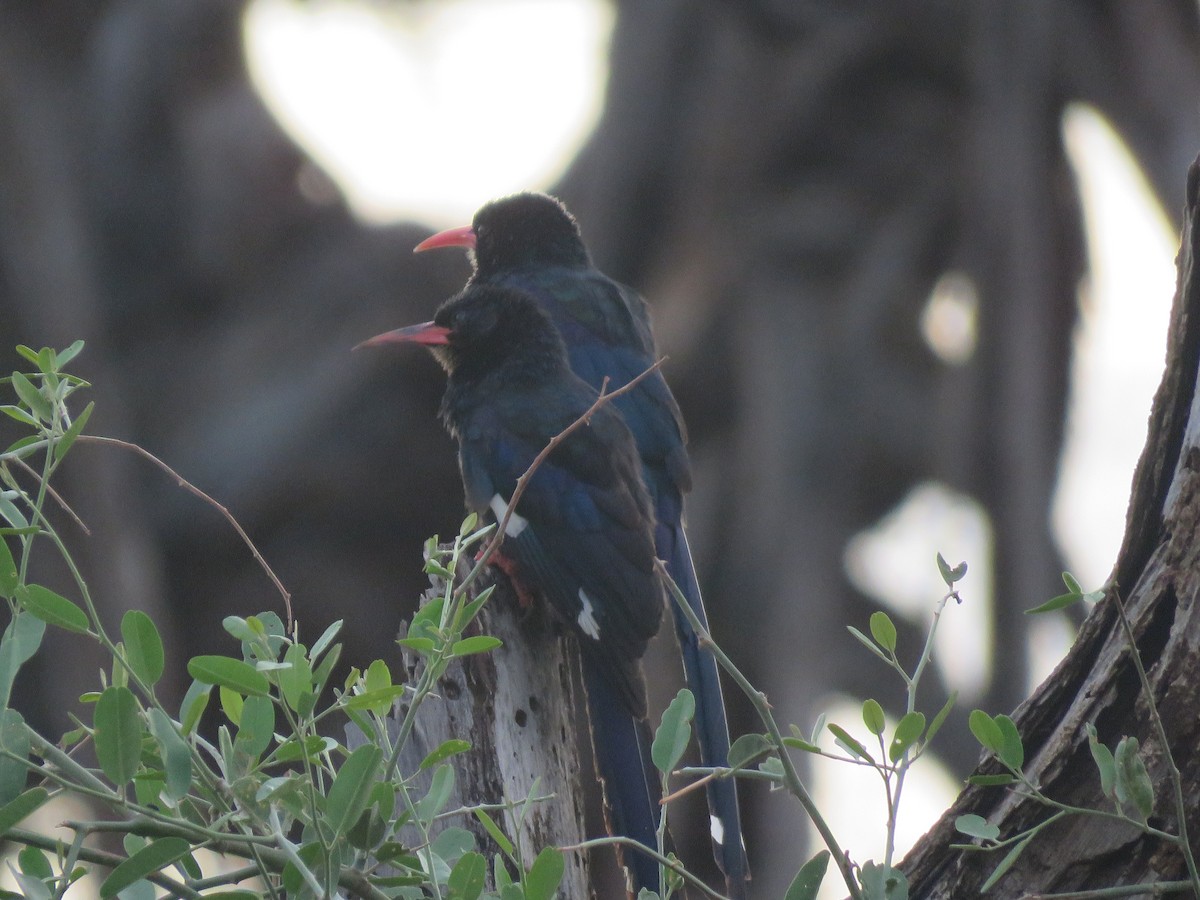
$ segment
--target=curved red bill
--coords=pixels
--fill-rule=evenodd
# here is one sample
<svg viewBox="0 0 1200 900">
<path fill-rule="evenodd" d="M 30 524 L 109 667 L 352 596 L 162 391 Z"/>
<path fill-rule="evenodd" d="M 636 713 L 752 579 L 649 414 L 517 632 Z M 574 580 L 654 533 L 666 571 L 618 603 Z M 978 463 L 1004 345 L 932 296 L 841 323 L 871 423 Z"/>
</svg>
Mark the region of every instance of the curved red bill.
<svg viewBox="0 0 1200 900">
<path fill-rule="evenodd" d="M 377 335 L 357 345 L 354 349 L 377 346 L 389 343 L 408 342 L 426 345 L 445 345 L 449 343 L 450 330 L 431 321 L 397 329 Z"/>
<path fill-rule="evenodd" d="M 449 229 L 433 235 L 414 247 L 414 254 L 428 250 L 447 247 L 464 247 L 473 249 L 476 245 L 476 237 L 472 226 L 468 225 Z"/>
</svg>

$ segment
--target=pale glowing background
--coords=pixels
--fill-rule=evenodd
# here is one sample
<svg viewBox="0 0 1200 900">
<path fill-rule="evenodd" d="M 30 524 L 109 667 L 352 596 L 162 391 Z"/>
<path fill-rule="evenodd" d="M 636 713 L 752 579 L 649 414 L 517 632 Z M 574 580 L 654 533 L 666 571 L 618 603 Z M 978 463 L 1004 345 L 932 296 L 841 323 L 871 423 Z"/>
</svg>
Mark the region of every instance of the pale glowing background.
<svg viewBox="0 0 1200 900">
<path fill-rule="evenodd" d="M 338 181 L 358 215 L 375 223 L 413 217 L 436 227 L 465 223 L 481 201 L 522 189 L 552 184 L 584 140 L 601 110 L 612 9 L 600 0 L 460 0 L 416 5 L 255 0 L 246 18 L 246 40 L 254 80 L 285 126 Z M 1133 467 L 1143 445 L 1150 400 L 1162 374 L 1177 239 L 1156 208 L 1122 144 L 1096 113 L 1080 107 L 1068 116 L 1063 129 L 1084 190 L 1092 280 L 1083 290 L 1067 442 L 1053 520 L 1069 566 L 1087 590 L 1107 578 L 1121 539 Z M 991 590 L 983 576 L 990 551 L 987 530 L 969 502 L 933 486 L 921 488 L 882 527 L 854 542 L 846 564 L 859 585 L 899 609 L 929 608 L 942 589 L 931 561 L 938 550 L 953 564 L 964 558 L 972 564 L 963 593 L 977 605 L 949 609 L 943 620 L 938 665 L 965 696 L 981 684 L 986 663 L 979 609 Z M 819 800 L 854 857 L 882 856 L 883 800 L 876 775 L 846 779 L 848 767 L 838 767 L 839 778 L 820 778 Z M 907 848 L 940 813 L 957 790 L 949 778 L 920 766 L 906 793 L 900 845 Z M 1035 684 L 1045 677 L 1070 640 L 1062 625 L 1048 622 L 1037 635 Z M 837 706 L 830 716 L 854 730 L 860 721 L 856 707 Z M 952 301 L 941 326 L 962 329 Z M 829 877 L 829 896 L 843 895 Z"/>
</svg>

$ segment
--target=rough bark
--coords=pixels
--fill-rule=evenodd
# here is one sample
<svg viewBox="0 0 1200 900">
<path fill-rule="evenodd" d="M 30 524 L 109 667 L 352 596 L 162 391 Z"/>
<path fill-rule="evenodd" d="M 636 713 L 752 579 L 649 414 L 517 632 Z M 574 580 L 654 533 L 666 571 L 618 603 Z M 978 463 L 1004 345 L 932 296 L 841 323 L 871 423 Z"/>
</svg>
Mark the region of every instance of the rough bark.
<svg viewBox="0 0 1200 900">
<path fill-rule="evenodd" d="M 578 661 L 574 649 L 540 608 L 521 609 L 505 579 L 501 579 L 494 594 L 477 618 L 479 632 L 500 638 L 502 646 L 488 653 L 469 656 L 452 664 L 439 680 L 436 693 L 421 706 L 401 759 L 401 771 L 416 772 L 425 757 L 449 739 L 468 739 L 473 748 L 449 759 L 457 778 L 446 809 L 483 804 L 517 803 L 531 796 L 551 798 L 508 812 L 490 812 L 513 842 L 527 867 L 545 847 L 575 845 L 586 839 L 586 785 L 592 783 L 589 755 L 579 752 L 577 711 L 584 708 L 578 685 Z M 589 897 L 591 890 L 591 868 L 587 853 L 565 853 L 566 865 L 560 894 L 565 897 Z M 473 815 L 445 819 L 441 825 L 464 827 L 475 835 L 478 848 L 496 848 L 491 836 Z M 404 653 L 409 684 L 415 684 L 424 666 L 420 655 Z M 417 797 L 428 788 L 433 769 L 415 778 Z M 408 708 L 401 705 L 392 721 L 397 730 Z"/>
<path fill-rule="evenodd" d="M 1187 179 L 1187 201 L 1165 376 L 1155 399 L 1148 440 L 1136 472 L 1125 540 L 1106 597 L 1086 620 L 1068 657 L 1014 716 L 1026 748 L 1026 770 L 1048 796 L 1071 805 L 1110 810 L 1089 754 L 1085 724 L 1095 724 L 1101 741 L 1112 748 L 1123 734 L 1136 736 L 1157 791 L 1153 826 L 1179 833 L 1165 751 L 1168 747 L 1182 777 L 1186 823 L 1194 850 L 1200 850 L 1200 722 L 1195 713 L 1200 684 L 1200 438 L 1196 388 L 1200 361 L 1200 280 L 1195 269 L 1200 221 L 1200 166 L 1193 164 Z M 988 896 L 1002 898 L 1186 878 L 1182 854 L 1129 826 L 1098 818 L 1074 817 L 1040 834 Z M 955 898 L 974 896 L 1000 857 L 949 850 L 948 843 L 961 840 L 952 827 L 955 817 L 970 812 L 985 816 L 1006 837 L 1047 817 L 1046 807 L 996 787 L 969 787 L 902 864 L 911 881 L 910 897 Z M 1117 617 L 1116 595 L 1123 599 L 1167 737 L 1165 749 L 1155 735 L 1128 644 Z M 995 761 L 984 761 L 979 772 L 998 772 Z"/>
</svg>

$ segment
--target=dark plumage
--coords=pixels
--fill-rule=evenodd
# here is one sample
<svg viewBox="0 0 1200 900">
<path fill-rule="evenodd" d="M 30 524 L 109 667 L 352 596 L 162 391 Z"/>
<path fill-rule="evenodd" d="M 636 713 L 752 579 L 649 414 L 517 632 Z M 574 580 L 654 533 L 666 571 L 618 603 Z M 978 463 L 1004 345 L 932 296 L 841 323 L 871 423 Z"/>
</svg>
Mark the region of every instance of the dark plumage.
<svg viewBox="0 0 1200 900">
<path fill-rule="evenodd" d="M 516 289 L 533 297 L 555 325 L 565 344 L 571 370 L 595 389 L 608 377 L 610 390 L 621 387 L 651 366 L 657 357 L 646 302 L 634 291 L 594 269 L 575 220 L 559 201 L 544 194 L 524 193 L 487 203 L 476 214 L 471 225 L 443 232 L 418 245 L 418 250 L 461 245 L 473 250 L 475 270 L 468 284 L 473 287 L 492 286 Z M 692 488 L 685 429 L 678 406 L 661 373 L 655 372 L 614 403 L 634 436 L 655 513 L 657 551 L 692 608 L 707 628 L 707 620 L 683 523 L 683 495 Z M 687 681 L 697 700 L 696 726 L 702 763 L 720 767 L 728 762 L 729 736 L 717 665 L 711 654 L 704 650 L 683 615 L 672 603 Z M 708 790 L 715 855 L 733 897 L 744 897 L 749 874 L 742 837 L 735 780 L 711 781 Z"/>
<path fill-rule="evenodd" d="M 540 595 L 576 636 L 582 653 L 592 728 L 615 831 L 654 847 L 661 792 L 650 760 L 645 687 L 640 660 L 661 622 L 664 590 L 655 568 L 654 517 L 634 439 L 618 412 L 604 404 L 555 448 L 533 475 L 508 522 L 502 551 L 520 585 Z M 449 374 L 440 414 L 459 445 L 459 459 L 468 507 L 502 519 L 519 479 L 546 445 L 587 411 L 598 393 L 570 371 L 561 336 L 531 297 L 510 289 L 474 284 L 441 306 L 433 321 L 377 336 L 366 344 L 405 341 L 427 344 Z M 637 887 L 657 888 L 658 866 L 641 853 L 626 855 Z"/>
</svg>

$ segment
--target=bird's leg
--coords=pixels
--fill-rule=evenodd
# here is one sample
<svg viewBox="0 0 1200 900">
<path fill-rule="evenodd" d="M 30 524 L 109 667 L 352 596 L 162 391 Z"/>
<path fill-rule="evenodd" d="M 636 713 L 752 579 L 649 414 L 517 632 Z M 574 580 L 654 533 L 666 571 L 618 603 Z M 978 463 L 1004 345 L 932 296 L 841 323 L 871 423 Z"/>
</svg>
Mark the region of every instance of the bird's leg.
<svg viewBox="0 0 1200 900">
<path fill-rule="evenodd" d="M 519 575 L 517 562 L 509 557 L 505 556 L 501 550 L 497 550 L 490 559 L 490 564 L 501 570 L 508 578 L 517 596 L 519 604 L 522 609 L 530 609 L 535 601 L 533 595 L 523 583 Z"/>
</svg>

